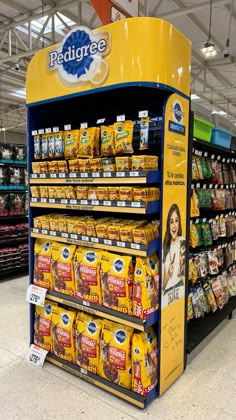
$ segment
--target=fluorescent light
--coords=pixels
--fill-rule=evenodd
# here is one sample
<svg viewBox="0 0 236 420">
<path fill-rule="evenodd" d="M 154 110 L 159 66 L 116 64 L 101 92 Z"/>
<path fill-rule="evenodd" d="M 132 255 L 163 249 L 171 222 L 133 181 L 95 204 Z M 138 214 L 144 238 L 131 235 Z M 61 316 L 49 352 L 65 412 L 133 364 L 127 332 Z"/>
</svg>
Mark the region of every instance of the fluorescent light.
<svg viewBox="0 0 236 420">
<path fill-rule="evenodd" d="M 213 114 L 217 114 L 223 116 L 227 115 L 227 113 L 226 112 L 221 110 L 221 111 L 214 110 L 210 113 Z"/>
<path fill-rule="evenodd" d="M 25 99 L 26 97 L 26 90 L 24 87 L 23 89 L 19 89 L 14 92 L 11 92 L 11 95 L 21 98 Z"/>
<path fill-rule="evenodd" d="M 210 40 L 208 40 L 205 44 L 204 42 L 203 48 L 201 50 L 202 54 L 206 57 L 204 58 L 210 58 L 215 56 L 219 53 L 218 52 L 216 48 L 214 43 Z"/>
<path fill-rule="evenodd" d="M 196 100 L 201 98 L 199 96 L 195 94 L 191 94 L 191 100 Z"/>
</svg>

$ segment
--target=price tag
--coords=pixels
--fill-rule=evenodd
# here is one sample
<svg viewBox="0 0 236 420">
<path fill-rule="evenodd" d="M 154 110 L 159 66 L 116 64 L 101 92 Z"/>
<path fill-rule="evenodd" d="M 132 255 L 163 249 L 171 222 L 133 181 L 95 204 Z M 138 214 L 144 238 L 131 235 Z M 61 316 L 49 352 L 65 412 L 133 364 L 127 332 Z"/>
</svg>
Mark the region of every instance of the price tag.
<svg viewBox="0 0 236 420">
<path fill-rule="evenodd" d="M 228 158 L 227 161 L 228 164 L 230 162 L 230 158 Z"/>
<path fill-rule="evenodd" d="M 97 120 L 97 124 L 101 124 L 105 122 L 105 118 L 102 118 Z"/>
<path fill-rule="evenodd" d="M 118 207 L 125 207 L 126 205 L 126 203 L 122 201 L 118 201 L 117 204 Z"/>
<path fill-rule="evenodd" d="M 209 184 L 209 187 L 210 189 L 213 188 L 213 184 Z"/>
<path fill-rule="evenodd" d="M 72 239 L 77 239 L 78 238 L 76 234 L 72 234 L 70 235 Z"/>
<path fill-rule="evenodd" d="M 48 202 L 47 201 L 47 199 L 45 198 L 41 198 L 41 202 L 44 203 Z"/>
<path fill-rule="evenodd" d="M 68 125 L 64 125 L 64 130 L 71 130 L 71 126 L 69 123 Z"/>
<path fill-rule="evenodd" d="M 32 133 L 33 136 L 38 134 L 37 130 L 33 130 Z"/>
<path fill-rule="evenodd" d="M 100 177 L 100 173 L 96 172 L 93 172 L 92 175 L 93 178 L 97 178 Z"/>
<path fill-rule="evenodd" d="M 63 233 L 65 232 L 61 233 L 61 236 L 65 238 L 68 238 L 68 233 Z"/>
<path fill-rule="evenodd" d="M 233 157 L 231 160 L 232 164 L 235 160 Z"/>
<path fill-rule="evenodd" d="M 140 249 L 140 245 L 138 244 L 131 243 L 131 247 L 132 249 L 136 249 L 139 250 Z"/>
<path fill-rule="evenodd" d="M 111 201 L 103 201 L 103 205 L 106 206 L 111 206 Z"/>
<path fill-rule="evenodd" d="M 219 154 L 217 157 L 217 160 L 220 160 L 221 158 L 221 156 Z"/>
<path fill-rule="evenodd" d="M 42 234 L 48 234 L 48 230 L 43 229 L 42 232 Z"/>
<path fill-rule="evenodd" d="M 135 208 L 141 207 L 141 203 L 139 202 L 132 202 L 131 205 L 131 207 L 137 207 Z"/>
<path fill-rule="evenodd" d="M 207 219 L 205 218 L 203 218 L 203 222 L 206 222 Z"/>
<path fill-rule="evenodd" d="M 198 188 L 200 188 L 200 183 L 197 183 L 196 186 Z"/>
<path fill-rule="evenodd" d="M 57 174 L 55 173 L 50 173 L 50 178 L 57 178 Z"/>
<path fill-rule="evenodd" d="M 77 174 L 75 173 L 69 173 L 69 177 L 72 178 L 76 178 Z"/>
<path fill-rule="evenodd" d="M 223 164 L 226 160 L 224 157 L 222 160 Z"/>
<path fill-rule="evenodd" d="M 215 157 L 215 155 L 213 153 L 211 156 L 212 161 Z"/>
<path fill-rule="evenodd" d="M 31 199 L 32 202 L 37 202 L 37 198 L 34 197 L 32 198 Z"/>
<path fill-rule="evenodd" d="M 51 134 L 51 128 L 47 128 L 46 127 L 45 132 L 49 134 L 50 132 Z"/>
<path fill-rule="evenodd" d="M 55 199 L 51 199 L 50 197 L 49 202 L 50 203 L 55 203 Z"/>
<path fill-rule="evenodd" d="M 56 236 L 56 232 L 54 231 L 50 231 L 50 235 L 52 236 Z"/>
<path fill-rule="evenodd" d="M 199 151 L 198 155 L 199 153 L 199 156 L 202 156 L 202 151 Z"/>
<path fill-rule="evenodd" d="M 40 232 L 39 231 L 39 229 L 33 228 L 33 232 L 36 233 Z"/>
<path fill-rule="evenodd" d="M 207 185 L 205 184 L 203 184 L 203 189 L 206 189 L 207 187 Z"/>
<path fill-rule="evenodd" d="M 88 127 L 88 123 L 86 122 L 84 122 L 80 124 L 80 128 L 82 129 L 86 129 Z"/>
<path fill-rule="evenodd" d="M 81 173 L 81 178 L 87 178 L 88 177 L 88 173 L 84 172 Z"/>
<path fill-rule="evenodd" d="M 54 133 L 59 132 L 59 127 L 53 127 L 53 131 Z"/>
<path fill-rule="evenodd" d="M 77 204 L 77 200 L 75 199 L 70 199 L 70 204 Z"/>
<path fill-rule="evenodd" d="M 46 174 L 45 173 L 41 173 L 43 174 L 40 174 L 40 178 L 46 178 Z"/>
<path fill-rule="evenodd" d="M 91 242 L 96 243 L 100 242 L 99 241 L 99 239 L 95 237 L 91 237 Z"/>
<path fill-rule="evenodd" d="M 87 236 L 83 236 L 82 234 L 82 239 L 83 241 L 87 241 L 88 242 L 89 241 L 89 237 Z"/>
<path fill-rule="evenodd" d="M 66 199 L 61 199 L 61 203 L 63 204 L 67 204 L 68 202 L 68 200 Z"/>
<path fill-rule="evenodd" d="M 34 179 L 38 177 L 38 174 L 31 174 L 31 178 L 35 178 Z"/>
<path fill-rule="evenodd" d="M 81 303 L 85 306 L 90 307 L 90 303 L 86 301 L 84 301 Z"/>
<path fill-rule="evenodd" d="M 208 156 L 208 152 L 204 152 L 204 157 L 207 157 Z"/>
<path fill-rule="evenodd" d="M 108 245 L 112 245 L 112 241 L 107 239 L 104 239 L 104 244 Z"/>
<path fill-rule="evenodd" d="M 125 247 L 126 246 L 125 242 L 123 242 L 117 241 L 117 246 L 121 247 Z"/>
<path fill-rule="evenodd" d="M 145 111 L 139 111 L 139 115 L 138 113 L 139 118 L 146 117 L 148 117 L 148 110 L 143 110 Z"/>
<path fill-rule="evenodd" d="M 87 370 L 83 368 L 80 368 L 80 372 L 85 375 L 87 375 Z"/>
<path fill-rule="evenodd" d="M 32 365 L 41 368 L 43 367 L 48 351 L 45 350 L 33 344 L 32 343 L 30 347 L 24 356 L 24 360 L 31 364 Z"/>
<path fill-rule="evenodd" d="M 119 122 L 125 121 L 125 114 L 121 115 L 119 115 L 116 117 L 116 121 Z"/>
<path fill-rule="evenodd" d="M 218 184 L 215 184 L 215 189 L 219 188 L 218 187 Z"/>
<path fill-rule="evenodd" d="M 194 189 L 194 184 L 191 184 L 191 189 Z"/>
<path fill-rule="evenodd" d="M 103 175 L 103 177 L 111 177 L 111 172 L 104 172 Z"/>
<path fill-rule="evenodd" d="M 221 185 L 221 189 L 224 189 L 224 185 Z"/>
<path fill-rule="evenodd" d="M 135 171 L 136 172 L 130 172 L 130 176 L 132 177 L 136 177 L 139 176 L 139 172 Z"/>
<path fill-rule="evenodd" d="M 29 284 L 26 294 L 26 301 L 29 303 L 34 304 L 39 306 L 44 307 L 46 293 L 47 291 L 47 289 L 39 287 L 35 285 L 31 284 L 30 286 Z"/>
<path fill-rule="evenodd" d="M 44 129 L 39 129 L 38 132 L 40 134 L 44 134 Z"/>
<path fill-rule="evenodd" d="M 86 205 L 88 204 L 88 200 L 80 200 L 81 204 Z"/>
<path fill-rule="evenodd" d="M 92 205 L 97 205 L 95 206 L 99 205 L 99 201 L 97 200 L 92 200 Z"/>
<path fill-rule="evenodd" d="M 116 177 L 125 177 L 125 172 L 116 172 Z"/>
<path fill-rule="evenodd" d="M 65 173 L 59 173 L 59 178 L 65 178 Z"/>
</svg>

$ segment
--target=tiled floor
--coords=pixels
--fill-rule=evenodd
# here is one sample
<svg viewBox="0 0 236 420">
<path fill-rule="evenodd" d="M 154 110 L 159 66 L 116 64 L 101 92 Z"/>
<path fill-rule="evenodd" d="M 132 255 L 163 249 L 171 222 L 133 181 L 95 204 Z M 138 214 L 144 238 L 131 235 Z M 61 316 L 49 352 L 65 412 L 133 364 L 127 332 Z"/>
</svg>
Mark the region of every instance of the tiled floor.
<svg viewBox="0 0 236 420">
<path fill-rule="evenodd" d="M 0 282 L 0 420 L 33 420 L 75 419 L 98 420 L 108 419 L 113 420 L 167 420 L 200 418 L 202 420 L 236 420 L 236 313 L 231 321 L 226 320 L 210 338 L 191 355 L 186 372 L 162 398 L 154 402 L 144 411 L 139 410 L 79 379 L 47 363 L 42 370 L 29 366 L 21 359 L 28 345 L 28 306 L 25 302 L 25 293 L 27 286 L 27 277 Z"/>
</svg>

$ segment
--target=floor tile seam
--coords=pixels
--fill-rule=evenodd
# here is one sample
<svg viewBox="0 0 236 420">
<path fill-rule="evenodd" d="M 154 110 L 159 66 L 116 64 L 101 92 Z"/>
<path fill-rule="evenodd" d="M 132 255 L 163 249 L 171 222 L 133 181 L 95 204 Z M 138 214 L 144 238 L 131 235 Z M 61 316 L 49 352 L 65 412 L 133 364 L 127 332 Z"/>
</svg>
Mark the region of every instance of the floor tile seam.
<svg viewBox="0 0 236 420">
<path fill-rule="evenodd" d="M 60 380 L 61 380 L 74 388 L 81 391 L 85 394 L 90 397 L 96 398 L 99 402 L 103 403 L 110 407 L 114 408 L 126 416 L 127 414 L 127 413 L 121 409 L 114 406 L 110 403 L 95 395 L 85 390 L 81 387 L 79 387 L 71 383 L 67 380 L 58 376 L 55 374 L 45 369 L 46 372 L 52 376 Z M 137 418 L 130 414 L 129 413 L 128 416 L 132 419 L 137 420 Z M 94 386 L 98 389 L 104 392 L 109 395 L 109 393 L 93 385 L 90 386 Z M 77 379 L 82 381 L 82 383 L 85 382 L 85 383 L 87 382 L 78 377 Z M 144 414 L 146 412 L 142 410 L 142 414 Z M 110 395 L 113 397 L 113 396 L 111 393 Z M 120 398 L 119 401 L 121 401 Z"/>
<path fill-rule="evenodd" d="M 13 352 L 10 350 L 2 346 L 0 346 L 0 350 L 1 349 L 11 354 L 12 355 L 17 356 L 17 358 L 21 358 L 22 356 Z"/>
</svg>

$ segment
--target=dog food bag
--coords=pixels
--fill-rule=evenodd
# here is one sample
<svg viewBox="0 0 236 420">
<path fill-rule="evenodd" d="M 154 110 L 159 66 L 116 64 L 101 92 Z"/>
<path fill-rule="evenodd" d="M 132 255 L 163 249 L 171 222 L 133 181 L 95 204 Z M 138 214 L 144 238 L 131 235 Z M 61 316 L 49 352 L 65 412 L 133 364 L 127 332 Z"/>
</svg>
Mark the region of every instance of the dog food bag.
<svg viewBox="0 0 236 420">
<path fill-rule="evenodd" d="M 157 337 L 155 332 L 153 328 L 149 327 L 146 331 L 142 332 L 135 332 L 133 336 L 132 345 L 132 391 L 145 396 L 156 386 L 157 382 L 158 353 L 157 350 Z"/>
<path fill-rule="evenodd" d="M 47 134 L 43 134 L 41 138 L 41 158 L 44 159 L 48 159 L 49 155 L 48 146 L 48 138 Z"/>
<path fill-rule="evenodd" d="M 75 284 L 75 296 L 79 299 L 96 304 L 101 304 L 101 296 L 100 273 L 100 266 L 101 252 L 93 249 L 79 247 L 76 252 L 74 262 Z"/>
<path fill-rule="evenodd" d="M 133 129 L 134 125 L 133 121 L 126 120 L 128 121 L 114 123 L 115 143 L 115 154 L 119 155 L 120 154 L 126 153 L 130 154 L 134 153 L 132 142 L 133 142 Z"/>
<path fill-rule="evenodd" d="M 102 302 L 104 306 L 117 311 L 128 314 L 132 314 L 132 289 L 133 285 L 132 266 L 132 257 L 128 256 L 121 256 L 107 252 L 103 252 L 101 259 L 101 274 L 102 296 Z"/>
<path fill-rule="evenodd" d="M 48 164 L 48 172 L 51 173 L 58 173 L 58 162 L 56 161 L 49 161 Z"/>
<path fill-rule="evenodd" d="M 140 145 L 139 150 L 143 150 L 148 149 L 148 145 L 149 129 L 149 117 L 142 117 L 140 120 Z"/>
<path fill-rule="evenodd" d="M 79 163 L 78 159 L 73 159 L 68 161 L 69 165 L 69 172 L 75 173 L 79 172 Z"/>
<path fill-rule="evenodd" d="M 101 126 L 101 156 L 110 156 L 115 154 L 115 148 L 114 131 L 114 127 L 112 126 Z"/>
<path fill-rule="evenodd" d="M 64 157 L 67 158 L 65 159 L 76 158 L 78 149 L 78 145 L 80 130 L 66 130 L 68 131 L 64 131 Z"/>
<path fill-rule="evenodd" d="M 47 173 L 48 171 L 48 162 L 44 161 L 40 161 L 39 164 L 40 169 L 40 173 Z"/>
<path fill-rule="evenodd" d="M 79 312 L 77 316 L 76 325 L 76 357 L 75 361 L 77 365 L 95 374 L 99 374 L 99 367 L 100 345 L 100 337 L 102 325 L 102 320 L 89 315 L 82 312 Z"/>
<path fill-rule="evenodd" d="M 54 186 L 48 186 L 48 196 L 50 199 L 54 199 L 57 198 L 57 188 Z"/>
<path fill-rule="evenodd" d="M 88 188 L 89 187 L 85 186 L 78 185 L 76 188 L 76 196 L 78 200 L 83 200 L 81 199 L 85 200 L 88 199 Z"/>
<path fill-rule="evenodd" d="M 52 289 L 52 270 L 51 263 L 52 247 L 52 243 L 41 239 L 37 239 L 34 246 L 34 279 L 33 281 L 35 285 L 48 289 Z"/>
<path fill-rule="evenodd" d="M 43 185 L 44 186 L 41 186 L 39 187 L 40 191 L 40 197 L 42 198 L 46 198 L 50 197 L 48 195 L 48 187 Z"/>
<path fill-rule="evenodd" d="M 131 169 L 131 158 L 127 156 L 123 157 L 119 157 L 121 156 L 115 158 L 116 164 L 116 170 L 119 172 L 130 171 Z"/>
<path fill-rule="evenodd" d="M 54 133 L 50 133 L 48 134 L 47 134 L 48 150 L 48 154 L 49 158 L 54 158 L 55 156 L 55 135 Z"/>
<path fill-rule="evenodd" d="M 55 158 L 59 158 L 64 157 L 64 136 L 63 131 L 60 131 L 54 134 L 55 152 Z"/>
<path fill-rule="evenodd" d="M 31 196 L 34 198 L 40 198 L 40 187 L 38 186 L 30 186 Z"/>
<path fill-rule="evenodd" d="M 52 311 L 52 335 L 53 353 L 57 356 L 71 363 L 75 363 L 75 329 L 76 315 L 74 311 L 69 311 L 57 306 L 53 306 Z"/>
<path fill-rule="evenodd" d="M 95 159 L 90 159 L 90 171 L 93 172 L 100 172 L 102 171 L 101 158 L 93 158 Z"/>
<path fill-rule="evenodd" d="M 51 302 L 47 301 L 45 301 L 45 303 L 44 307 L 36 306 L 35 309 L 34 335 L 34 344 L 50 352 L 52 352 L 52 343 L 51 326 L 52 310 L 52 306 Z M 55 302 L 54 305 L 56 305 Z"/>
<path fill-rule="evenodd" d="M 41 159 L 41 139 L 40 135 L 35 135 L 33 140 L 34 148 L 34 158 L 35 160 L 40 159 Z"/>
<path fill-rule="evenodd" d="M 68 172 L 67 161 L 65 160 L 60 160 L 62 161 L 58 161 L 58 172 L 60 173 L 64 173 Z"/>
<path fill-rule="evenodd" d="M 116 167 L 115 158 L 113 157 L 111 158 L 105 158 L 101 159 L 102 167 L 102 171 L 105 172 L 114 172 L 116 171 Z"/>
<path fill-rule="evenodd" d="M 74 256 L 76 248 L 76 245 L 70 245 L 53 242 L 52 245 L 52 266 L 53 280 L 54 290 L 60 293 L 66 294 L 67 295 L 74 296 L 75 290 L 74 278 L 73 261 Z"/>
<path fill-rule="evenodd" d="M 24 161 L 26 158 L 26 146 L 22 144 L 14 144 L 13 147 L 14 152 L 15 156 L 15 160 L 20 161 Z"/>
<path fill-rule="evenodd" d="M 78 159 L 79 165 L 79 171 L 82 172 L 86 172 L 90 171 L 90 160 L 88 159 Z"/>
<path fill-rule="evenodd" d="M 136 263 L 134 273 L 133 296 L 133 315 L 140 318 L 145 319 L 158 308 L 158 296 L 159 284 L 158 267 L 158 263 L 153 255 L 153 259 L 152 257 L 143 258 L 139 257 L 136 258 Z"/>
<path fill-rule="evenodd" d="M 40 174 L 40 166 L 39 162 L 32 162 L 32 173 L 35 174 Z"/>
<path fill-rule="evenodd" d="M 100 360 L 99 375 L 104 378 L 110 381 L 131 390 L 132 380 L 131 372 L 132 368 L 131 351 L 131 344 L 133 333 L 133 328 L 106 320 L 104 320 L 103 323 L 100 344 Z"/>
<path fill-rule="evenodd" d="M 96 131 L 96 127 L 90 127 L 92 128 L 81 129 L 80 131 L 79 142 L 78 153 L 78 157 L 82 157 L 93 158 L 95 154 L 95 141 Z"/>
</svg>

